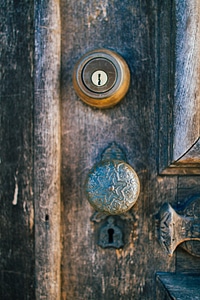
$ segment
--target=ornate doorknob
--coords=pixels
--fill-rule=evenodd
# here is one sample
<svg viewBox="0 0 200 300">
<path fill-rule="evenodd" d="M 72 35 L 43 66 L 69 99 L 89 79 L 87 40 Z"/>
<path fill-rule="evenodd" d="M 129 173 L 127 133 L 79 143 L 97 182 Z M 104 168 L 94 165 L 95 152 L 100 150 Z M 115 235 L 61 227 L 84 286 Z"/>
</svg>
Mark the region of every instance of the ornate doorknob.
<svg viewBox="0 0 200 300">
<path fill-rule="evenodd" d="M 134 170 L 127 162 L 123 160 L 125 156 L 121 149 L 116 146 L 116 144 L 112 144 L 102 155 L 102 161 L 96 164 L 91 170 L 88 175 L 86 182 L 86 192 L 89 203 L 94 207 L 96 211 L 102 212 L 109 215 L 119 215 L 124 213 L 131 209 L 135 203 L 139 195 L 140 189 L 140 185 L 138 176 Z"/>
</svg>

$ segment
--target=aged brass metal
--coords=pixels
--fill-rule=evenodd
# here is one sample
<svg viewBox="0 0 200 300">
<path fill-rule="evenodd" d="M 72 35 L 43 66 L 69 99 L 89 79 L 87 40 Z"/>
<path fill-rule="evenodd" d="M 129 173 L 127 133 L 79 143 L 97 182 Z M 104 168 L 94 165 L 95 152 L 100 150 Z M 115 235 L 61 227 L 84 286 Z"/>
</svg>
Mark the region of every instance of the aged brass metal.
<svg viewBox="0 0 200 300">
<path fill-rule="evenodd" d="M 117 144 L 113 144 L 102 154 L 102 161 L 96 164 L 92 169 L 88 175 L 86 182 L 86 191 L 88 200 L 93 207 L 94 207 L 96 211 L 102 212 L 108 215 L 120 215 L 125 213 L 132 208 L 136 201 L 139 195 L 140 189 L 140 184 L 139 179 L 136 173 L 131 166 L 124 161 L 119 158 L 125 156 L 116 145 Z"/>
<path fill-rule="evenodd" d="M 128 67 L 125 61 L 121 56 L 114 52 L 106 49 L 98 49 L 85 54 L 78 62 L 75 67 L 73 75 L 73 84 L 76 92 L 79 97 L 86 103 L 92 106 L 100 108 L 106 108 L 111 107 L 115 105 L 124 97 L 128 90 L 130 83 L 130 72 Z"/>
</svg>

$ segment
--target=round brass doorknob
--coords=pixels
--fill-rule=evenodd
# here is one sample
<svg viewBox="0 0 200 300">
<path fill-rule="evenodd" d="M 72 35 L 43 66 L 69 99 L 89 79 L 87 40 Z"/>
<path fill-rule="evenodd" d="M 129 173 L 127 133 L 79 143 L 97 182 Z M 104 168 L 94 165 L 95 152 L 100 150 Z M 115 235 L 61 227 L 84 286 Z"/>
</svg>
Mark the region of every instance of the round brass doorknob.
<svg viewBox="0 0 200 300">
<path fill-rule="evenodd" d="M 86 183 L 86 191 L 88 199 L 90 203 L 97 211 L 102 212 L 109 215 L 119 215 L 124 213 L 131 209 L 135 203 L 139 195 L 140 189 L 140 184 L 139 179 L 136 173 L 130 165 L 123 161 L 115 159 L 109 160 L 102 161 L 94 166 L 90 172 L 87 178 Z"/>
</svg>

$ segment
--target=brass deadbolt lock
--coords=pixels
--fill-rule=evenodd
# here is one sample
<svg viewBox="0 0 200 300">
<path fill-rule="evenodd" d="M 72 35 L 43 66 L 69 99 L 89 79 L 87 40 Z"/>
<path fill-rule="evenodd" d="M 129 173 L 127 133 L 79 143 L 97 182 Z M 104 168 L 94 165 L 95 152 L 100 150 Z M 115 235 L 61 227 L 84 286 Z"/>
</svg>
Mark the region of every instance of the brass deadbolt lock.
<svg viewBox="0 0 200 300">
<path fill-rule="evenodd" d="M 126 63 L 122 57 L 116 53 L 112 51 L 105 49 L 97 49 L 86 54 L 79 60 L 75 67 L 73 75 L 73 82 L 75 90 L 77 94 L 83 101 L 89 105 L 100 108 L 107 108 L 113 106 L 119 102 L 125 95 L 128 90 L 130 82 L 130 72 L 128 67 Z"/>
</svg>

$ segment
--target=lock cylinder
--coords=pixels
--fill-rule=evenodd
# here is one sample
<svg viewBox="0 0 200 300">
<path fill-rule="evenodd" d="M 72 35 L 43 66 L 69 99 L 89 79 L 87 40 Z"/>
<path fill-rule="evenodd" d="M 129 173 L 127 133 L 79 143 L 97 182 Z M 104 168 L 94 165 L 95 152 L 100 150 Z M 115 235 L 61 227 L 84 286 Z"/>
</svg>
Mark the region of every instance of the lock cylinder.
<svg viewBox="0 0 200 300">
<path fill-rule="evenodd" d="M 75 67 L 73 75 L 73 83 L 75 90 L 80 99 L 89 105 L 100 108 L 106 108 L 111 107 L 115 105 L 124 97 L 128 90 L 130 83 L 130 72 L 128 67 L 125 61 L 121 56 L 114 52 L 106 49 L 97 49 L 86 54 L 79 60 Z"/>
</svg>

